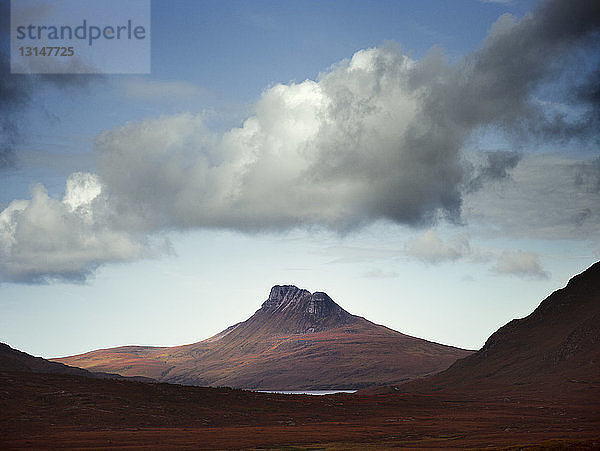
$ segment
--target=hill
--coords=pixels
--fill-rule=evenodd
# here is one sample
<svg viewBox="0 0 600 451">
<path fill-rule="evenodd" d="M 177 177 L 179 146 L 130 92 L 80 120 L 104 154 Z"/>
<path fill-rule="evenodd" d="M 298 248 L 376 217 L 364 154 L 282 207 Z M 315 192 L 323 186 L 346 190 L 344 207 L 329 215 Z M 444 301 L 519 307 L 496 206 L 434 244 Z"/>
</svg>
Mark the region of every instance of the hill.
<svg viewBox="0 0 600 451">
<path fill-rule="evenodd" d="M 425 380 L 397 387 L 398 389 L 441 390 L 466 392 L 474 390 L 491 393 L 502 394 L 537 393 L 541 398 L 552 399 L 575 390 L 580 391 L 591 390 L 600 395 L 600 262 L 572 278 L 565 287 L 556 291 L 549 296 L 527 317 L 513 320 L 491 335 L 482 348 L 475 353 L 456 362 L 447 370 Z"/>
<path fill-rule="evenodd" d="M 21 351 L 15 349 L 4 343 L 0 343 L 0 372 L 18 372 L 65 375 L 80 376 L 101 379 L 124 379 L 148 382 L 154 382 L 152 379 L 144 377 L 125 377 L 118 374 L 114 374 L 101 372 L 93 372 L 83 369 L 66 365 L 62 363 L 49 361 L 40 357 L 36 357 Z"/>
</svg>

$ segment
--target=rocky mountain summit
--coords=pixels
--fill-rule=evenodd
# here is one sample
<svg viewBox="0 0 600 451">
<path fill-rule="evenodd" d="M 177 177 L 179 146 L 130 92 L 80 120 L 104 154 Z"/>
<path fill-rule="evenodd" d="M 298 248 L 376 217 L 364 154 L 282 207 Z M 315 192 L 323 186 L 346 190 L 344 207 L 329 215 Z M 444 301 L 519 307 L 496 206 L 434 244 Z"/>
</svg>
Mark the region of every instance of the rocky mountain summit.
<svg viewBox="0 0 600 451">
<path fill-rule="evenodd" d="M 350 314 L 333 301 L 325 292 L 310 293 L 307 289 L 300 289 L 293 285 L 275 285 L 271 290 L 268 298 L 262 305 L 260 310 L 255 313 L 259 320 L 270 321 L 273 316 L 282 317 L 276 322 L 280 326 L 278 331 L 285 333 L 311 333 L 323 331 L 335 327 L 355 322 L 358 317 Z"/>
<path fill-rule="evenodd" d="M 433 373 L 446 368 L 457 359 L 468 355 L 472 352 L 408 336 L 349 313 L 322 291 L 313 292 L 290 285 L 275 285 L 259 309 L 247 320 L 233 325 L 208 339 L 189 345 L 166 348 L 131 346 L 101 350 L 55 360 L 68 364 L 98 371 L 109 371 L 127 375 L 143 375 L 167 382 L 195 385 L 226 386 L 257 389 L 311 389 L 356 388 L 395 383 Z"/>
</svg>

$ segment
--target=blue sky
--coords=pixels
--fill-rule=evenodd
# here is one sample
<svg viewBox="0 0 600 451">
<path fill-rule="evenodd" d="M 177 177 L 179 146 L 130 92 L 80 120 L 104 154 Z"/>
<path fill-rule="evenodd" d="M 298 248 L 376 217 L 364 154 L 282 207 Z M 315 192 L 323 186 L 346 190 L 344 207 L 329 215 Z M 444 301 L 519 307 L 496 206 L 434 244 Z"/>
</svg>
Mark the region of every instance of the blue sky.
<svg viewBox="0 0 600 451">
<path fill-rule="evenodd" d="M 0 172 L 0 339 L 24 351 L 50 358 L 125 344 L 175 345 L 201 340 L 253 314 L 274 284 L 294 284 L 312 291 L 325 291 L 347 310 L 405 333 L 466 348 L 479 348 L 490 334 L 508 320 L 528 314 L 543 298 L 598 259 L 600 251 L 600 161 L 598 126 L 597 71 L 599 60 L 597 7 L 592 2 L 432 1 L 229 2 L 153 1 L 151 6 L 152 70 L 148 75 L 62 76 L 10 76 L 2 63 L 2 148 Z"/>
</svg>

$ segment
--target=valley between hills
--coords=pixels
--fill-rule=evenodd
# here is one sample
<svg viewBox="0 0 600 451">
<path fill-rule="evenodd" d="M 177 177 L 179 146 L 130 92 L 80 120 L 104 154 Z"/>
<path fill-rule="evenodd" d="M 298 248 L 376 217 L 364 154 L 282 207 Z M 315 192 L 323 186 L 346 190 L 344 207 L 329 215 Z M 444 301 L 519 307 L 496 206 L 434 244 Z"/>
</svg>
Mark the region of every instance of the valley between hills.
<svg viewBox="0 0 600 451">
<path fill-rule="evenodd" d="M 0 443 L 3 449 L 39 448 L 226 449 L 359 449 L 424 448 L 555 449 L 597 449 L 600 445 L 600 262 L 570 280 L 567 286 L 551 294 L 527 317 L 511 321 L 494 333 L 480 350 L 456 361 L 447 369 L 430 376 L 384 386 L 377 384 L 354 393 L 319 396 L 261 393 L 229 388 L 215 388 L 132 380 L 114 374 L 94 373 L 27 355 L 5 345 L 0 348 Z M 305 335 L 326 333 L 333 322 L 337 331 L 365 324 L 328 301 L 288 304 L 280 294 L 291 288 L 276 287 L 255 317 L 213 338 L 213 344 L 247 327 L 256 330 L 259 318 L 269 315 L 279 318 L 302 318 L 298 313 L 307 308 L 325 319 L 311 323 L 282 321 L 280 331 L 299 335 L 300 329 L 288 329 L 291 324 L 315 329 L 303 331 Z M 318 292 L 309 295 L 314 302 L 323 297 Z M 383 368 L 390 360 L 379 363 Z"/>
</svg>

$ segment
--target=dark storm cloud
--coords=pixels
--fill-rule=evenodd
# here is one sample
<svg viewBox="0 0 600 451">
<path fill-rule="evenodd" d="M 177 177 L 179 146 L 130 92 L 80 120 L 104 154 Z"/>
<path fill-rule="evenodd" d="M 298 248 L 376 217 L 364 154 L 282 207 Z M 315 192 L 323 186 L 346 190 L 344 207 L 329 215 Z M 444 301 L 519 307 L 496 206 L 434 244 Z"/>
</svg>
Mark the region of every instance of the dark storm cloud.
<svg viewBox="0 0 600 451">
<path fill-rule="evenodd" d="M 585 70 L 587 55 L 577 53 L 582 51 L 597 52 L 600 48 L 597 40 L 600 23 L 600 4 L 594 0 L 554 1 L 541 2 L 536 10 L 519 21 L 508 15 L 501 16 L 491 29 L 482 49 L 466 57 L 457 75 L 455 96 L 448 108 L 455 108 L 454 120 L 466 126 L 482 124 L 496 124 L 515 130 L 522 128 L 530 132 L 549 131 L 543 127 L 548 121 L 541 107 L 534 103 L 532 97 L 543 84 L 558 76 L 564 71 Z M 573 124 L 563 124 L 563 129 L 554 129 L 553 133 L 569 133 L 570 127 L 578 131 L 578 123 Z M 558 124 L 550 118 L 552 125 Z M 598 132 L 589 128 L 589 132 Z"/>
</svg>

